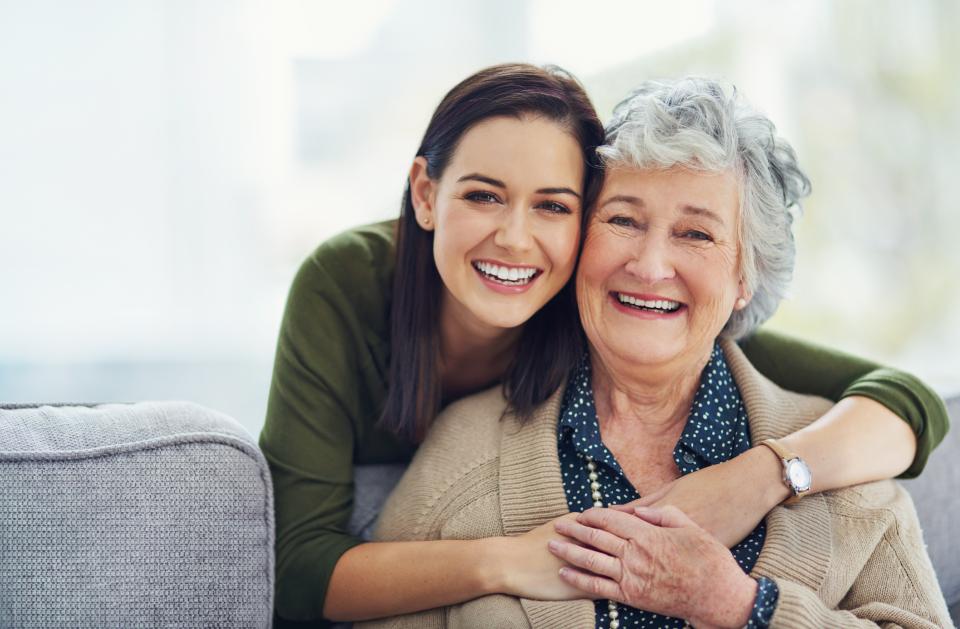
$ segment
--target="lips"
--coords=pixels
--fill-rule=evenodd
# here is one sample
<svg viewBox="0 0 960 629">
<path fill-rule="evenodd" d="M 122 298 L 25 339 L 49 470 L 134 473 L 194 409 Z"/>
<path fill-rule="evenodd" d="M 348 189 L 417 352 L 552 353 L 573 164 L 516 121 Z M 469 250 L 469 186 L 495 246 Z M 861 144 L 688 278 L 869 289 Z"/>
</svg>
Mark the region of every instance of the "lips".
<svg viewBox="0 0 960 629">
<path fill-rule="evenodd" d="M 687 310 L 687 305 L 681 302 L 657 295 L 623 293 L 612 290 L 609 294 L 609 299 L 616 309 L 626 314 L 643 319 L 654 320 L 675 319 Z"/>
<path fill-rule="evenodd" d="M 663 298 L 655 299 L 645 299 L 624 293 L 617 292 L 613 292 L 612 295 L 620 303 L 626 306 L 642 310 L 663 313 L 669 313 L 676 312 L 684 305 L 680 302 Z"/>
<path fill-rule="evenodd" d="M 521 287 L 529 284 L 542 273 L 542 269 L 531 266 L 510 266 L 482 260 L 472 262 L 473 267 L 484 279 L 511 287 Z"/>
</svg>

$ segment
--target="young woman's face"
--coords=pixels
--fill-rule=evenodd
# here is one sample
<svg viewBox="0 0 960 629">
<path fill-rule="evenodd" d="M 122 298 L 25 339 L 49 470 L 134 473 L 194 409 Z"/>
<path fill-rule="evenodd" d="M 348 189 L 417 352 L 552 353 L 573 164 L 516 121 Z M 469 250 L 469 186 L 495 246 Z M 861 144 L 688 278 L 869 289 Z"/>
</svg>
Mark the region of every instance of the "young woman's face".
<svg viewBox="0 0 960 629">
<path fill-rule="evenodd" d="M 519 327 L 550 300 L 568 281 L 575 266 L 579 243 L 584 166 L 580 145 L 564 128 L 546 118 L 532 116 L 519 118 L 497 117 L 480 122 L 464 135 L 440 180 L 430 180 L 423 171 L 423 157 L 411 169 L 411 190 L 419 224 L 434 231 L 434 259 L 443 282 L 445 307 L 453 308 L 458 316 L 470 318 L 470 323 L 500 328 Z"/>
</svg>

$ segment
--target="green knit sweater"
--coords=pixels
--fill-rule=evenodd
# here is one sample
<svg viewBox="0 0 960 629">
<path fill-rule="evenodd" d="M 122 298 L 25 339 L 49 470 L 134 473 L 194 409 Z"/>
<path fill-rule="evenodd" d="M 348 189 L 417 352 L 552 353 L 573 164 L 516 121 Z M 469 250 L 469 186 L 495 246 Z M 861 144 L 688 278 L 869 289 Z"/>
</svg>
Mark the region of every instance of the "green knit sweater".
<svg viewBox="0 0 960 629">
<path fill-rule="evenodd" d="M 416 447 L 375 426 L 386 395 L 390 354 L 389 321 L 394 263 L 394 220 L 351 230 L 324 243 L 302 264 L 290 292 L 280 331 L 266 419 L 259 443 L 271 467 L 275 496 L 277 539 L 276 605 L 280 616 L 294 620 L 320 619 L 330 575 L 341 554 L 362 541 L 346 533 L 353 500 L 353 464 L 408 462 Z M 782 388 L 837 400 L 850 395 L 863 395 L 884 404 L 909 423 L 919 438 L 916 460 L 902 477 L 916 477 L 948 428 L 948 416 L 940 398 L 915 377 L 871 362 L 764 330 L 739 343 L 753 365 Z"/>
</svg>

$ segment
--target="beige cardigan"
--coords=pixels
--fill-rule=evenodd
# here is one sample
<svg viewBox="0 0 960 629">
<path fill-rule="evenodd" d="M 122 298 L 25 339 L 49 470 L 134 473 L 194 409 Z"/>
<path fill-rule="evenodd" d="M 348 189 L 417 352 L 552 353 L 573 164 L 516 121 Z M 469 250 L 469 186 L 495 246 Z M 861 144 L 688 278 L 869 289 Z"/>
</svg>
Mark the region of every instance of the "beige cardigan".
<svg viewBox="0 0 960 629">
<path fill-rule="evenodd" d="M 781 592 L 771 627 L 809 628 L 868 626 L 951 627 L 948 611 L 923 544 L 918 520 L 908 494 L 894 482 L 885 481 L 807 497 L 793 507 L 778 507 L 768 514 L 766 542 L 751 574 L 775 579 Z M 524 426 L 509 412 L 498 388 L 456 402 L 441 414 L 384 508 L 377 530 L 377 540 L 469 539 L 520 534 L 568 512 L 558 459 L 556 430 L 562 391 L 556 392 Z M 493 594 L 448 607 L 355 625 L 363 628 L 526 627 L 549 629 L 594 627 L 595 619 L 592 601 L 546 602 Z M 784 391 L 758 373 L 734 343 L 723 341 L 723 348 L 747 409 L 753 443 L 790 434 L 822 414 L 831 404 L 826 400 Z"/>
</svg>

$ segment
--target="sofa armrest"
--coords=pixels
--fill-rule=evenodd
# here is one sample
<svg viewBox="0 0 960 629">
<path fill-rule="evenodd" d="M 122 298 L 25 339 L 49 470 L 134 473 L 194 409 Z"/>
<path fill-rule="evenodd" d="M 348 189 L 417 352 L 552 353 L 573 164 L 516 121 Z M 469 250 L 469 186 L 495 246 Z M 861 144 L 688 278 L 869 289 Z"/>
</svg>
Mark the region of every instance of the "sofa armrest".
<svg viewBox="0 0 960 629">
<path fill-rule="evenodd" d="M 234 419 L 190 403 L 159 402 L 117 405 L 37 407 L 0 409 L 0 626 L 33 627 L 76 626 L 117 626 L 132 627 L 189 626 L 269 627 L 273 606 L 274 538 L 272 491 L 267 464 L 251 438 Z"/>
<path fill-rule="evenodd" d="M 960 496 L 956 493 L 960 483 L 960 467 L 956 464 L 960 457 L 960 394 L 946 398 L 952 427 L 940 445 L 932 454 L 924 471 L 918 478 L 901 482 L 911 495 L 915 505 L 923 531 L 923 537 L 954 623 L 960 625 L 960 553 L 956 552 L 957 523 L 960 519 Z"/>
</svg>

